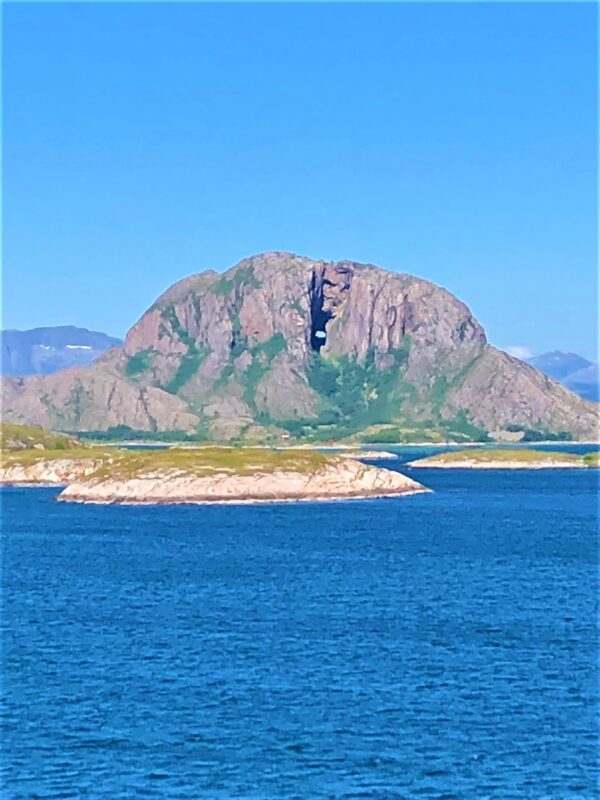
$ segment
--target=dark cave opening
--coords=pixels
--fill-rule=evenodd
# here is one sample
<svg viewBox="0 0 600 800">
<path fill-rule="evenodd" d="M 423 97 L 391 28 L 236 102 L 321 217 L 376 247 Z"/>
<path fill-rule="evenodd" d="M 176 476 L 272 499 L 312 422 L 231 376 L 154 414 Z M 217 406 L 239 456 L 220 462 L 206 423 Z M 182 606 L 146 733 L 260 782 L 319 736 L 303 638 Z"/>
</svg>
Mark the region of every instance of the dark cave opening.
<svg viewBox="0 0 600 800">
<path fill-rule="evenodd" d="M 330 283 L 323 276 L 313 272 L 309 289 L 310 305 L 311 326 L 310 337 L 310 346 L 313 351 L 319 353 L 320 349 L 325 345 L 327 338 L 326 326 L 332 317 L 331 311 L 323 309 L 323 285 Z"/>
</svg>

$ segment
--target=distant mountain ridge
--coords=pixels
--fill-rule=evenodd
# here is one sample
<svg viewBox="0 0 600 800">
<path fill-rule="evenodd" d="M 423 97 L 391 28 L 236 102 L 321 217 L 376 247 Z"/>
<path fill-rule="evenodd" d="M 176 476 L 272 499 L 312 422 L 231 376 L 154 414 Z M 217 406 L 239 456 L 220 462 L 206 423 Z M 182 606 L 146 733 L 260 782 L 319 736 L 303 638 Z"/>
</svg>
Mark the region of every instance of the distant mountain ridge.
<svg viewBox="0 0 600 800">
<path fill-rule="evenodd" d="M 311 440 L 350 437 L 371 441 L 467 440 L 519 430 L 580 439 L 598 438 L 598 409 L 523 362 L 487 344 L 485 332 L 468 308 L 447 290 L 417 277 L 351 261 L 327 262 L 283 252 L 269 252 L 246 259 L 222 274 L 209 270 L 183 279 L 164 292 L 129 331 L 122 347 L 112 348 L 89 366 L 41 377 L 2 379 L 4 419 L 67 431 L 105 431 L 114 428 L 153 432 L 180 431 L 205 439 L 249 441 L 276 439 L 281 436 Z"/>
<path fill-rule="evenodd" d="M 74 366 L 85 366 L 101 355 L 111 347 L 122 345 L 122 340 L 102 333 L 74 326 L 67 325 L 43 327 L 27 330 L 4 330 L 0 332 L 1 348 L 1 366 L 2 374 L 10 376 L 47 375 Z"/>
<path fill-rule="evenodd" d="M 573 353 L 555 350 L 527 359 L 527 362 L 543 373 L 559 381 L 587 401 L 600 402 L 600 369 L 598 364 Z"/>
</svg>

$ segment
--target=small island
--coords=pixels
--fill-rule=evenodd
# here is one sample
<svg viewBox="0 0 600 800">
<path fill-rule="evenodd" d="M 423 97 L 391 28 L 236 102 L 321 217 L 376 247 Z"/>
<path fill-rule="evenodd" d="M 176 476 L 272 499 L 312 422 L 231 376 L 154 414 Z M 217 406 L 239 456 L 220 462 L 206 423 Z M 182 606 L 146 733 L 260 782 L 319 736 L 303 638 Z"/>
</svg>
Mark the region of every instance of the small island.
<svg viewBox="0 0 600 800">
<path fill-rule="evenodd" d="M 563 452 L 513 448 L 499 449 L 473 449 L 441 453 L 411 461 L 406 465 L 411 467 L 436 468 L 500 469 L 536 469 L 559 468 L 583 468 L 599 466 L 599 455 L 597 451 L 583 455 Z"/>
<path fill-rule="evenodd" d="M 311 451 L 242 447 L 202 447 L 195 449 L 176 447 L 160 450 L 130 450 L 118 448 L 101 448 L 37 429 L 5 424 L 2 428 L 2 462 L 0 466 L 0 483 L 11 485 L 59 485 L 65 487 L 57 499 L 65 502 L 138 504 L 275 502 L 282 501 L 351 499 L 405 495 L 428 491 L 424 486 L 400 473 L 367 465 L 341 454 L 332 455 Z"/>
</svg>

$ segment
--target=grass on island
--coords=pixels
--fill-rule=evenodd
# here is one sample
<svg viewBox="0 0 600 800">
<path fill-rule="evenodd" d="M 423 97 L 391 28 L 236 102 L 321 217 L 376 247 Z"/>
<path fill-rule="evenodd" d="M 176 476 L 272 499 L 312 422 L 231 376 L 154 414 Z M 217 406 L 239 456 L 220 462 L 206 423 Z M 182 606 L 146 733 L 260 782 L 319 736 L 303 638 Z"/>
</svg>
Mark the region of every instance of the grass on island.
<svg viewBox="0 0 600 800">
<path fill-rule="evenodd" d="M 583 460 L 586 466 L 596 468 L 600 467 L 600 451 L 596 451 L 588 453 L 583 456 Z"/>
<path fill-rule="evenodd" d="M 0 422 L 0 451 L 5 452 L 32 450 L 38 452 L 46 450 L 64 450 L 86 446 L 73 436 L 49 432 L 40 427 L 4 422 Z"/>
<path fill-rule="evenodd" d="M 159 470 L 179 470 L 198 475 L 205 475 L 219 472 L 242 475 L 280 470 L 304 473 L 312 473 L 336 458 L 313 450 L 297 450 L 291 451 L 263 448 L 214 446 L 195 449 L 173 447 L 159 450 L 133 450 L 87 446 L 73 437 L 64 436 L 25 426 L 2 423 L 2 461 L 4 465 L 25 465 L 41 461 L 61 459 L 93 459 L 100 462 L 96 476 L 102 479 L 115 478 L 123 479 Z"/>
<path fill-rule="evenodd" d="M 502 463 L 545 463 L 549 461 L 567 464 L 580 464 L 585 461 L 585 456 L 557 451 L 552 451 L 525 449 L 499 449 L 473 448 L 468 450 L 461 450 L 454 452 L 446 452 L 419 459 L 419 464 L 426 464 L 430 462 L 450 464 L 470 463 L 474 462 L 483 463 L 497 462 Z"/>
<path fill-rule="evenodd" d="M 288 471 L 311 474 L 334 459 L 330 456 L 312 451 L 282 451 L 263 448 L 229 447 L 207 447 L 199 449 L 172 448 L 158 451 L 130 451 L 118 450 L 113 452 L 113 456 L 93 476 L 101 479 L 125 479 L 161 470 L 177 470 L 201 476 L 217 473 L 240 475 L 280 471 Z"/>
<path fill-rule="evenodd" d="M 0 451 L 0 463 L 2 466 L 27 465 L 42 461 L 66 460 L 64 459 L 75 460 L 87 459 L 99 462 L 110 461 L 114 454 L 110 451 L 97 448 L 83 448 L 57 449 L 39 450 L 35 449 L 31 449 L 16 451 Z"/>
</svg>

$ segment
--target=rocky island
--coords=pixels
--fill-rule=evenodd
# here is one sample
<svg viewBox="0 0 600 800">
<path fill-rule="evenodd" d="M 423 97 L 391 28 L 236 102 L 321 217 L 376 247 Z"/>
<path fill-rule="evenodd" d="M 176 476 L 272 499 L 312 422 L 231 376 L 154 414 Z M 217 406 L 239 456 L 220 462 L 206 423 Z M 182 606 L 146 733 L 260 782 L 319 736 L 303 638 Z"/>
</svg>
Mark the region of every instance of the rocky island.
<svg viewBox="0 0 600 800">
<path fill-rule="evenodd" d="M 398 472 L 373 467 L 341 455 L 328 455 L 309 450 L 279 450 L 245 447 L 170 448 L 165 450 L 141 451 L 83 446 L 72 439 L 52 438 L 48 447 L 42 443 L 47 435 L 43 430 L 35 439 L 35 429 L 29 428 L 20 437 L 14 431 L 22 426 L 3 426 L 3 448 L 0 470 L 0 483 L 14 485 L 66 485 L 57 499 L 72 502 L 138 504 L 273 502 L 277 501 L 324 500 L 396 496 L 428 491 L 424 486 Z"/>
<path fill-rule="evenodd" d="M 529 469 L 598 467 L 598 453 L 591 453 L 584 455 L 555 451 L 550 451 L 527 449 L 473 449 L 441 453 L 409 462 L 407 466 L 413 467 L 442 468 L 497 469 Z"/>
</svg>

